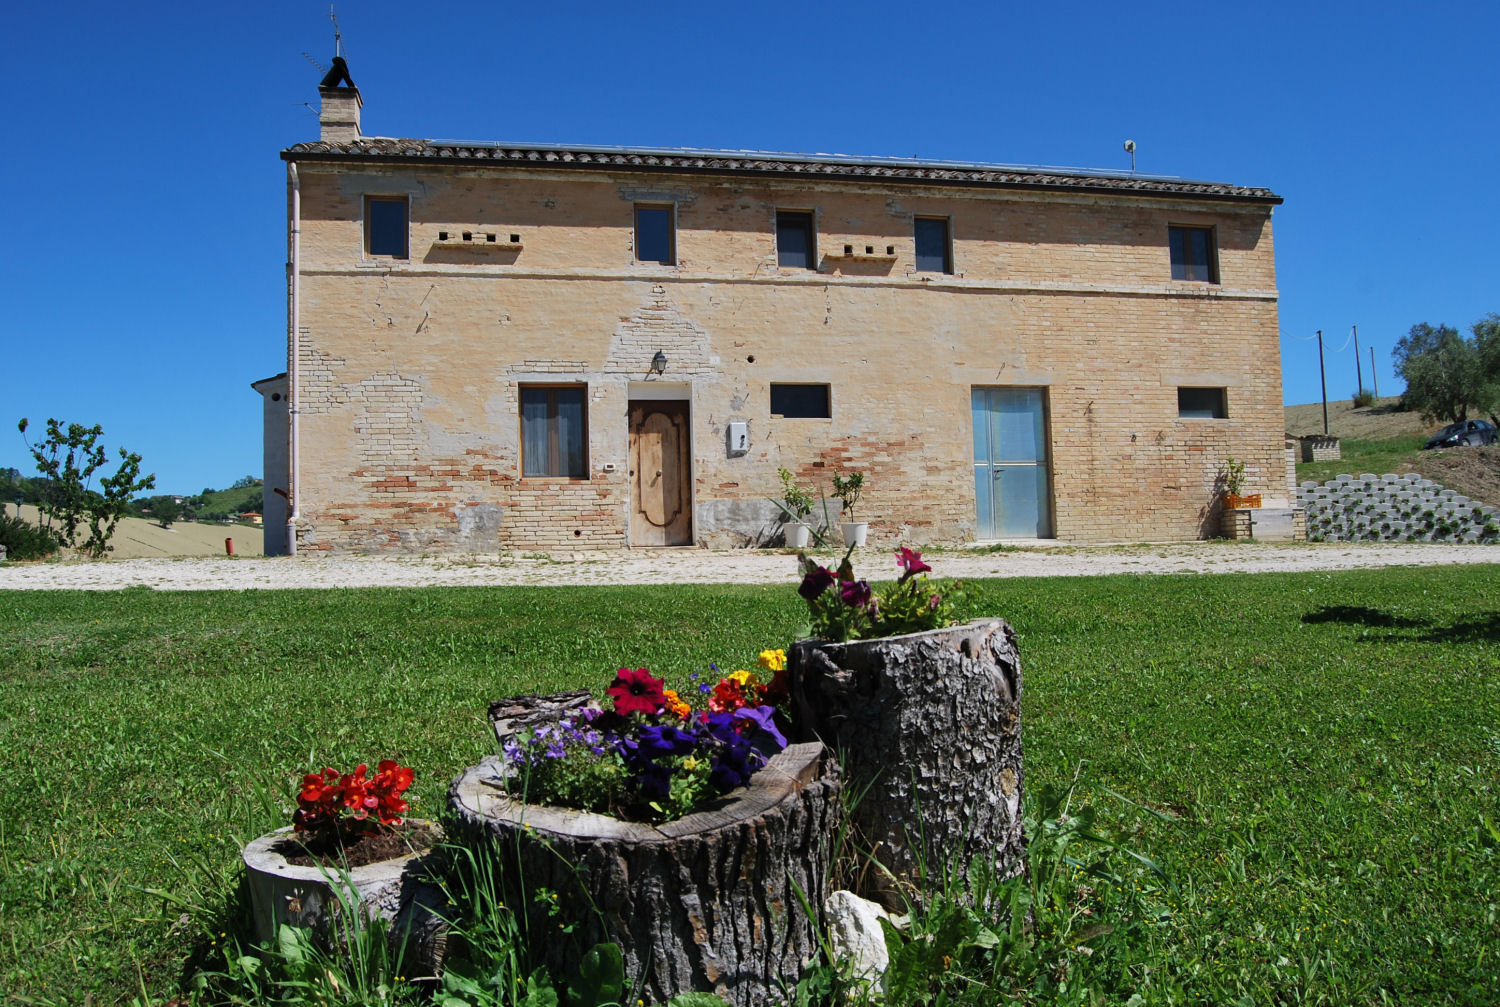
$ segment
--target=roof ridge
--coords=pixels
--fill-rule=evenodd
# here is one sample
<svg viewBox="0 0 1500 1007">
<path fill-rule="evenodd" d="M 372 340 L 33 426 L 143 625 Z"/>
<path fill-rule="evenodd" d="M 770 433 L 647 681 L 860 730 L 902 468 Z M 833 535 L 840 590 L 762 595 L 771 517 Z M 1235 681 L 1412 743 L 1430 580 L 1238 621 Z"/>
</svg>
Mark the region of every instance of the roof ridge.
<svg viewBox="0 0 1500 1007">
<path fill-rule="evenodd" d="M 361 137 L 346 141 L 319 140 L 296 144 L 281 153 L 284 160 L 315 159 L 339 160 L 428 158 L 446 161 L 482 161 L 500 164 L 544 163 L 552 166 L 668 170 L 709 173 L 733 172 L 775 176 L 810 175 L 836 178 L 859 177 L 894 182 L 963 184 L 999 187 L 1151 192 L 1281 204 L 1282 199 L 1269 189 L 1167 176 L 1114 171 L 888 157 L 680 148 L 623 147 L 580 145 L 481 143 L 410 138 Z"/>
</svg>

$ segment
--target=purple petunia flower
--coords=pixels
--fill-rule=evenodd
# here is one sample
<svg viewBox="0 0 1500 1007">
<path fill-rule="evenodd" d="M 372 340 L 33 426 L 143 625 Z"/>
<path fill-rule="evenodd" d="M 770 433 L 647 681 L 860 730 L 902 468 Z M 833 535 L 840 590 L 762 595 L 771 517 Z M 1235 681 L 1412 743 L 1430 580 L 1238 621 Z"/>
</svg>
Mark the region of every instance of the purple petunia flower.
<svg viewBox="0 0 1500 1007">
<path fill-rule="evenodd" d="M 756 707 L 743 707 L 733 712 L 734 719 L 753 723 L 755 732 L 769 735 L 769 741 L 775 744 L 773 751 L 780 751 L 786 747 L 787 740 L 774 723 L 775 709 L 767 704 Z"/>
<path fill-rule="evenodd" d="M 863 608 L 868 607 L 871 601 L 872 593 L 869 583 L 864 580 L 842 582 L 840 586 L 840 597 L 845 605 L 852 608 Z"/>
</svg>

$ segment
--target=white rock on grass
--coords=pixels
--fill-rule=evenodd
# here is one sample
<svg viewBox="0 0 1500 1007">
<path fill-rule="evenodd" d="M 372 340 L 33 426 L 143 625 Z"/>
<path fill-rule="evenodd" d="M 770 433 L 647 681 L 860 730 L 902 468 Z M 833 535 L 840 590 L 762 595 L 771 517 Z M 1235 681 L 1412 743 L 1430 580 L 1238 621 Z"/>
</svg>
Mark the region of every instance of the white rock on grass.
<svg viewBox="0 0 1500 1007">
<path fill-rule="evenodd" d="M 853 978 L 871 982 L 877 991 L 883 992 L 883 974 L 890 961 L 880 920 L 890 918 L 885 909 L 876 903 L 863 899 L 848 891 L 838 890 L 829 895 L 824 905 L 827 916 L 832 948 L 839 968 L 846 968 Z"/>
</svg>

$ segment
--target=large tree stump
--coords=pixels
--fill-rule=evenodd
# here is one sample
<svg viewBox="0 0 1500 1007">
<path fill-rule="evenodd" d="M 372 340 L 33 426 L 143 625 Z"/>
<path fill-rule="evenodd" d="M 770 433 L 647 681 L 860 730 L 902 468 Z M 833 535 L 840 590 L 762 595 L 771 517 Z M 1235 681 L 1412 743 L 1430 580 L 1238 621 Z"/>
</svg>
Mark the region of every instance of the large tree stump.
<svg viewBox="0 0 1500 1007">
<path fill-rule="evenodd" d="M 681 991 L 712 991 L 743 1007 L 785 1003 L 782 984 L 794 985 L 807 965 L 816 960 L 832 838 L 840 812 L 837 768 L 818 743 L 789 746 L 754 775 L 749 786 L 696 813 L 662 825 L 633 823 L 590 812 L 524 804 L 501 789 L 502 766 L 493 756 L 462 774 L 450 787 L 449 800 L 462 841 L 495 840 L 489 847 L 500 857 L 509 904 L 526 913 L 533 951 L 540 952 L 557 975 L 571 974 L 583 953 L 599 942 L 617 942 L 623 951 L 628 979 L 642 978 L 645 1002 L 664 1002 Z M 540 888 L 557 894 L 558 915 L 533 898 Z M 576 925 L 571 935 L 560 933 L 559 919 Z"/>
<path fill-rule="evenodd" d="M 983 619 L 957 627 L 904 636 L 834 643 L 806 639 L 793 645 L 788 668 L 796 740 L 821 740 L 837 754 L 854 806 L 850 813 L 851 838 L 897 878 L 895 885 L 881 870 L 864 871 L 857 885 L 863 894 L 899 911 L 904 897 L 920 899 L 927 881 L 946 869 L 966 878 L 972 859 L 981 857 L 999 878 L 1023 871 L 1025 849 L 1020 816 L 1023 779 L 1021 737 L 1021 669 L 1013 629 L 1002 619 Z"/>
</svg>

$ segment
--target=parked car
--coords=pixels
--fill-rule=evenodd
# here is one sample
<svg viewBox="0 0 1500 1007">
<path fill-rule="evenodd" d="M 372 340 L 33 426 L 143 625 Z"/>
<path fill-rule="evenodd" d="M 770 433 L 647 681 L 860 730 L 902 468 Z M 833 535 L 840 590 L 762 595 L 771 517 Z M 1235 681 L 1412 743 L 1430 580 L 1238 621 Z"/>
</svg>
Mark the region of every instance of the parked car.
<svg viewBox="0 0 1500 1007">
<path fill-rule="evenodd" d="M 1462 421 L 1446 426 L 1425 443 L 1424 449 L 1468 446 L 1491 445 L 1496 443 L 1500 438 L 1494 425 L 1486 420 L 1481 419 Z"/>
</svg>

